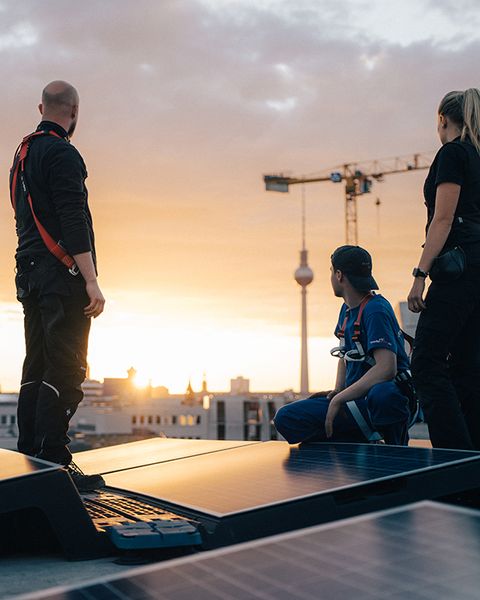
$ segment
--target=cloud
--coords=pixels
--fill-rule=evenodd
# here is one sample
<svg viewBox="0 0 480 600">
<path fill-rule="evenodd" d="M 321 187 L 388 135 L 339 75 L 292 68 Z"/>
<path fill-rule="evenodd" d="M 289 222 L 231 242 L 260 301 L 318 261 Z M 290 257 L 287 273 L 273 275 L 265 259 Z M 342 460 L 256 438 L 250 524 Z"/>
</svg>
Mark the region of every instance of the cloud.
<svg viewBox="0 0 480 600">
<path fill-rule="evenodd" d="M 297 104 L 297 98 L 293 97 L 288 97 L 288 98 L 272 100 L 266 100 L 266 105 L 271 108 L 279 112 L 288 112 L 295 108 Z"/>
<path fill-rule="evenodd" d="M 479 49 L 474 2 L 462 4 L 463 17 L 453 10 L 450 30 L 445 29 L 450 3 L 410 2 L 399 4 L 354 1 L 326 2 L 206 2 L 101 0 L 76 3 L 59 0 L 5 2 L 0 37 L 15 41 L 1 50 L 0 74 L 5 84 L 0 106 L 4 119 L 0 149 L 5 198 L 9 159 L 20 138 L 37 124 L 36 106 L 44 83 L 57 78 L 71 80 L 81 93 L 80 123 L 74 141 L 87 160 L 91 206 L 95 217 L 101 278 L 111 288 L 124 288 L 126 277 L 135 288 L 152 288 L 164 294 L 216 296 L 235 313 L 297 323 L 297 291 L 291 276 L 298 260 L 299 226 L 298 190 L 286 196 L 264 193 L 261 174 L 284 170 L 296 174 L 316 172 L 345 162 L 427 151 L 436 148 L 435 109 L 446 90 L 476 86 Z M 421 239 L 423 212 L 420 174 L 394 177 L 373 190 L 382 197 L 383 238 L 376 235 L 376 214 L 365 197 L 359 205 L 361 242 L 376 248 L 394 301 L 404 293 L 401 283 L 389 279 L 388 261 L 395 259 L 395 248 L 406 245 L 398 269 L 409 274 Z M 311 330 L 316 333 L 328 332 L 337 307 L 322 276 L 330 250 L 344 240 L 342 186 L 326 185 L 308 187 L 310 260 L 317 276 L 309 297 L 318 315 Z M 7 201 L 0 206 L 0 290 L 4 300 L 13 298 L 13 218 Z M 460 42 L 453 51 L 449 45 L 454 35 Z"/>
<path fill-rule="evenodd" d="M 32 46 L 38 41 L 38 37 L 36 31 L 30 23 L 19 22 L 4 33 L 0 35 L 0 51 L 7 49 L 13 49 Z"/>
</svg>

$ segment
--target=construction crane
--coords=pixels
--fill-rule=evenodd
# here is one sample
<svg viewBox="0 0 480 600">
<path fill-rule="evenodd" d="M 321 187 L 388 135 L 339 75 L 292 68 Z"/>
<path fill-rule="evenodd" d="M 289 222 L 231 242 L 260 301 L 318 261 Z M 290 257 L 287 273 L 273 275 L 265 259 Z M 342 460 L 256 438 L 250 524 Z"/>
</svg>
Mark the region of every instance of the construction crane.
<svg viewBox="0 0 480 600">
<path fill-rule="evenodd" d="M 381 182 L 386 175 L 401 173 L 429 168 L 431 161 L 431 155 L 417 153 L 412 155 L 369 161 L 361 163 L 348 163 L 334 168 L 327 174 L 298 177 L 290 177 L 282 174 L 276 175 L 265 175 L 264 180 L 267 191 L 288 192 L 291 185 L 328 181 L 335 183 L 345 182 L 345 225 L 346 243 L 358 245 L 357 197 L 371 192 L 373 181 Z M 377 207 L 380 202 L 377 197 Z"/>
</svg>

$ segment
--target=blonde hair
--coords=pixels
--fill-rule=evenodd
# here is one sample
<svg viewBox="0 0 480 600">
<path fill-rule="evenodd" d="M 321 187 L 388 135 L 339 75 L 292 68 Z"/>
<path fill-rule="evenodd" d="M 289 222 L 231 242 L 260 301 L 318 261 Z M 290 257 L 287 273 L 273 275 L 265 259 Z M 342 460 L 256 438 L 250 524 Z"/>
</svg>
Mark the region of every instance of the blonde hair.
<svg viewBox="0 0 480 600">
<path fill-rule="evenodd" d="M 445 95 L 440 104 L 438 111 L 439 114 L 447 117 L 461 129 L 461 140 L 469 139 L 469 140 L 480 154 L 480 90 L 476 88 L 471 88 L 464 91 L 452 91 Z"/>
</svg>

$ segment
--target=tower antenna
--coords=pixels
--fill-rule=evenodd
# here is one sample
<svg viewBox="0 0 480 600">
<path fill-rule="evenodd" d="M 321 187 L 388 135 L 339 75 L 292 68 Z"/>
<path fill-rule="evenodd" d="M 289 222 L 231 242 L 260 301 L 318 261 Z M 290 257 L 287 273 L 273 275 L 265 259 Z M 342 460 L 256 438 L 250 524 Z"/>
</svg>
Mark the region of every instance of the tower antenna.
<svg viewBox="0 0 480 600">
<path fill-rule="evenodd" d="M 302 250 L 306 249 L 305 243 L 306 245 L 306 197 L 305 184 L 303 184 L 301 188 L 302 215 Z"/>
<path fill-rule="evenodd" d="M 300 265 L 295 272 L 294 276 L 296 281 L 301 287 L 301 363 L 300 386 L 300 391 L 302 395 L 308 395 L 309 391 L 308 352 L 307 317 L 307 303 L 306 299 L 307 293 L 307 287 L 313 280 L 313 272 L 308 263 L 308 252 L 306 248 L 306 206 L 305 187 L 303 184 L 301 189 L 302 211 L 302 248 L 300 252 Z"/>
</svg>

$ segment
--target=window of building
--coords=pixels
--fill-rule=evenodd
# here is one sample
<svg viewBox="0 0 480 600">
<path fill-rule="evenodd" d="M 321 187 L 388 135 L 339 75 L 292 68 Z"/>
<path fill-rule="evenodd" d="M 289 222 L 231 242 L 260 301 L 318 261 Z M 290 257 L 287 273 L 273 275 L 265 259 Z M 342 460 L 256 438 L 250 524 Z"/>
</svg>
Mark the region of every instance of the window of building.
<svg viewBox="0 0 480 600">
<path fill-rule="evenodd" d="M 148 416 L 148 424 L 152 424 L 153 422 L 153 418 L 150 414 L 150 416 Z"/>
<path fill-rule="evenodd" d="M 137 422 L 137 418 L 134 414 L 134 416 L 132 416 L 132 424 L 134 424 L 134 426 Z"/>
<path fill-rule="evenodd" d="M 11 415 L 10 418 L 10 424 L 13 425 L 16 423 L 16 415 Z"/>
<path fill-rule="evenodd" d="M 173 425 L 177 424 L 177 417 L 176 415 L 172 415 L 171 420 L 171 421 Z"/>
<path fill-rule="evenodd" d="M 193 426 L 195 424 L 195 420 L 193 415 L 187 415 L 187 425 L 189 426 Z"/>
<path fill-rule="evenodd" d="M 260 407 L 259 402 L 253 402 L 244 402 L 244 440 L 257 441 L 261 439 L 261 423 L 262 413 Z"/>
<path fill-rule="evenodd" d="M 145 420 L 145 418 L 142 414 L 142 416 L 140 416 L 140 424 L 144 424 Z"/>
<path fill-rule="evenodd" d="M 199 425 L 201 424 L 201 415 L 197 415 L 196 420 L 196 424 Z"/>
<path fill-rule="evenodd" d="M 7 423 L 7 416 L 5 415 L 1 415 L 0 423 L 3 425 L 6 425 Z"/>
<path fill-rule="evenodd" d="M 93 423 L 78 423 L 78 429 L 84 432 L 94 433 L 96 430 L 96 425 Z"/>
<path fill-rule="evenodd" d="M 156 418 L 156 424 L 161 424 L 161 417 L 157 415 Z"/>
<path fill-rule="evenodd" d="M 180 415 L 179 418 L 179 425 L 184 426 L 187 424 L 187 419 L 185 415 Z"/>
<path fill-rule="evenodd" d="M 225 440 L 225 401 L 220 401 L 220 399 L 217 403 L 217 440 Z"/>
</svg>

